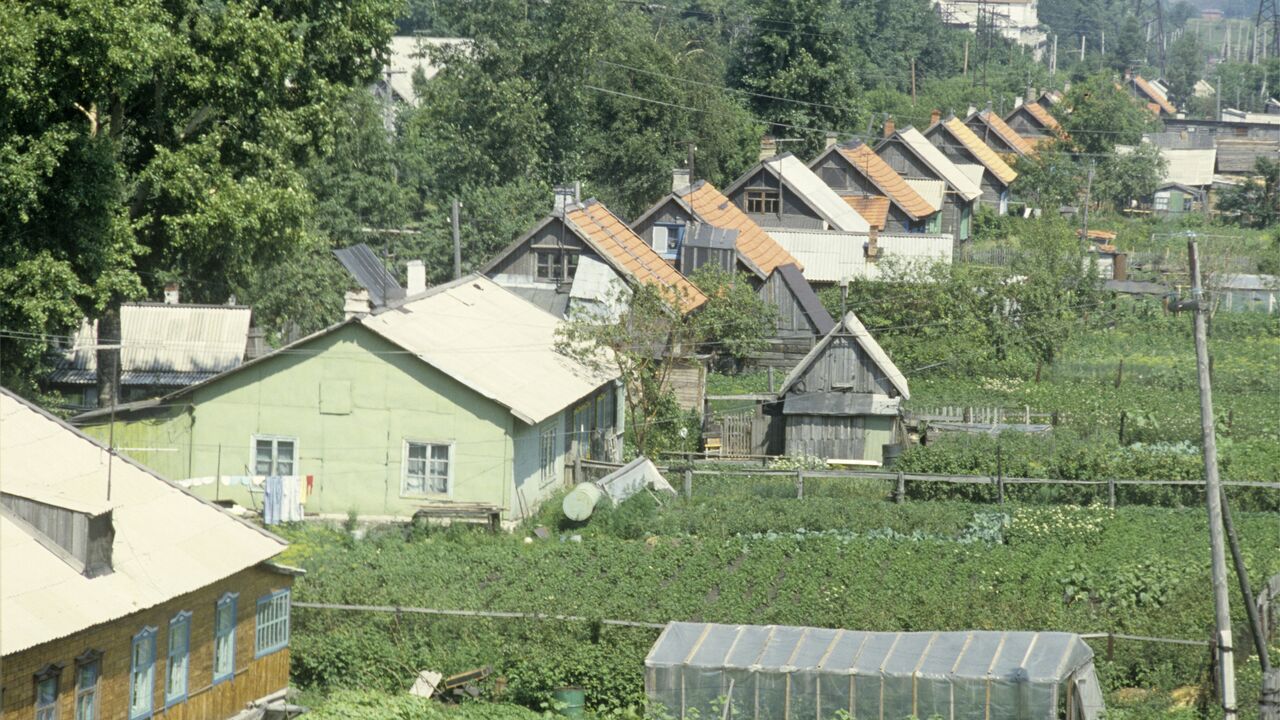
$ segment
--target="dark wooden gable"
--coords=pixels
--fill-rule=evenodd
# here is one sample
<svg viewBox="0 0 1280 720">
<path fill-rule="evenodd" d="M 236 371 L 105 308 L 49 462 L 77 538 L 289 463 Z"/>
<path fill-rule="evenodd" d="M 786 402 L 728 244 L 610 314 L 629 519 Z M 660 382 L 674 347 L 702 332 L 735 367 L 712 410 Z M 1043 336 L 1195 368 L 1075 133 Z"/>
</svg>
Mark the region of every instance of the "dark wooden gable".
<svg viewBox="0 0 1280 720">
<path fill-rule="evenodd" d="M 884 141 L 875 148 L 875 152 L 896 172 L 904 178 L 939 180 L 946 180 L 937 173 L 926 163 L 902 140 L 895 136 Z"/>
<path fill-rule="evenodd" d="M 817 337 L 824 336 L 834 326 L 834 322 L 798 269 L 793 265 L 778 267 L 759 289 L 758 294 L 764 302 L 775 308 L 775 337 L 782 338 Z"/>
<path fill-rule="evenodd" d="M 788 394 L 800 394 L 826 392 L 836 392 L 878 394 L 894 397 L 899 393 L 872 358 L 859 344 L 856 338 L 846 332 L 838 332 L 826 345 L 818 356 L 805 368 L 788 390 Z"/>
<path fill-rule="evenodd" d="M 542 251 L 576 254 L 579 258 L 588 257 L 607 264 L 576 232 L 559 217 L 551 217 L 529 233 L 513 242 L 485 267 L 484 274 L 492 280 L 500 275 L 551 284 L 556 283 L 549 280 L 537 279 L 537 252 Z"/>
<path fill-rule="evenodd" d="M 737 182 L 728 194 L 729 199 L 757 224 L 764 227 L 804 229 L 824 229 L 826 221 L 824 217 L 808 204 L 806 200 L 794 192 L 775 175 L 760 164 L 743 180 Z M 747 196 L 752 192 L 762 190 L 778 193 L 779 205 L 777 213 L 763 213 L 753 212 Z"/>
</svg>

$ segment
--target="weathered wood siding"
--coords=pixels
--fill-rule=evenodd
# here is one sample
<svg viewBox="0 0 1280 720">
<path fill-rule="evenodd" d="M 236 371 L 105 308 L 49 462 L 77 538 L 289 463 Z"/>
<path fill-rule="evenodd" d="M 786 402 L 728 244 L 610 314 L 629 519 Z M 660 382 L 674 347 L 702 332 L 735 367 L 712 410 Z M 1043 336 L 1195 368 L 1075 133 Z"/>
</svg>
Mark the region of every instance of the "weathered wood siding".
<svg viewBox="0 0 1280 720">
<path fill-rule="evenodd" d="M 790 190 L 782 186 L 778 178 L 763 168 L 758 168 L 745 183 L 729 196 L 730 200 L 761 227 L 804 229 L 826 229 L 826 221 Z M 780 212 L 776 214 L 760 214 L 747 212 L 747 191 L 765 189 L 780 191 Z"/>
<path fill-rule="evenodd" d="M 776 312 L 774 337 L 792 339 L 797 338 L 806 339 L 811 338 L 816 334 L 817 330 L 802 309 L 797 299 L 779 273 L 774 272 L 765 282 L 758 291 L 760 298 L 767 304 L 775 308 Z"/>
<path fill-rule="evenodd" d="M 1024 137 L 1029 138 L 1037 138 L 1046 137 L 1050 134 L 1039 125 L 1024 107 L 1020 107 L 1006 120 L 1006 124 L 1013 128 L 1015 132 Z"/>
<path fill-rule="evenodd" d="M 668 380 L 679 406 L 683 410 L 697 410 L 700 414 L 703 410 L 703 403 L 706 392 L 706 379 L 707 373 L 706 364 L 700 360 L 680 361 L 672 367 Z"/>
<path fill-rule="evenodd" d="M 876 153 L 904 178 L 944 180 L 910 150 L 897 140 L 884 142 L 876 148 Z M 952 235 L 957 242 L 967 239 L 968 233 L 961 233 L 963 206 L 970 204 L 961 197 L 948 185 L 944 195 L 939 232 Z"/>
<path fill-rule="evenodd" d="M 803 374 L 790 392 L 803 393 L 828 392 L 832 391 L 880 394 L 893 397 L 898 394 L 890 381 L 884 378 L 870 357 L 851 336 L 843 335 L 834 338 L 824 351 Z"/>
<path fill-rule="evenodd" d="M 841 195 L 851 194 L 882 195 L 882 193 L 863 173 L 856 170 L 846 157 L 837 151 L 829 153 L 821 163 L 813 169 L 827 185 Z"/>
<path fill-rule="evenodd" d="M 582 242 L 558 217 L 537 232 L 533 234 L 494 265 L 487 274 L 491 279 L 499 275 L 514 276 L 529 280 L 536 280 L 536 251 L 558 249 L 578 251 L 580 256 L 589 257 L 604 262 L 602 258 Z M 545 281 L 549 287 L 556 284 L 551 281 Z"/>
<path fill-rule="evenodd" d="M 939 125 L 925 136 L 932 144 L 940 150 L 945 157 L 955 163 L 982 166 L 982 162 Z M 1002 195 L 1008 187 L 1001 182 L 984 166 L 983 172 L 979 183 L 982 194 L 979 202 L 986 203 L 997 206 Z"/>
<path fill-rule="evenodd" d="M 75 718 L 75 658 L 90 650 L 102 652 L 97 717 L 114 720 L 128 717 L 132 638 L 145 627 L 157 627 L 152 717 L 179 720 L 223 720 L 245 709 L 246 704 L 289 686 L 289 647 L 255 658 L 256 602 L 259 598 L 292 585 L 292 577 L 254 567 L 209 586 L 137 613 L 4 657 L 2 708 L 5 718 L 34 718 L 34 674 L 47 665 L 60 664 L 57 718 Z M 191 612 L 186 700 L 165 708 L 164 688 L 166 677 L 169 622 L 180 611 Z M 232 678 L 213 684 L 214 613 L 217 600 L 226 592 L 237 592 L 234 672 Z"/>
<path fill-rule="evenodd" d="M 692 218 L 686 210 L 673 198 L 668 197 L 661 207 L 646 218 L 632 226 L 633 231 L 647 242 L 652 248 L 652 229 L 654 225 L 659 223 L 670 224 L 687 224 L 691 222 Z"/>
<path fill-rule="evenodd" d="M 896 418 L 883 416 L 831 416 L 791 415 L 786 417 L 785 448 L 788 456 L 808 456 L 829 459 L 857 459 L 883 461 L 883 445 L 891 442 Z"/>
</svg>

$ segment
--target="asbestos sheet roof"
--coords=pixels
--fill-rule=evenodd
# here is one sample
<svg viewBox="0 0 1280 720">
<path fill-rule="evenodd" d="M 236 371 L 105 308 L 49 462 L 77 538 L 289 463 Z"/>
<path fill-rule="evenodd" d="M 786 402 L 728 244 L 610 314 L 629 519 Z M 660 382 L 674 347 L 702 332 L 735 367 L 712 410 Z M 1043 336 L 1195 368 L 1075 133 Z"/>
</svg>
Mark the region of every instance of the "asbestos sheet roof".
<svg viewBox="0 0 1280 720">
<path fill-rule="evenodd" d="M 841 197 L 847 204 L 864 217 L 872 228 L 883 230 L 885 226 L 888 212 L 891 202 L 889 198 L 884 196 L 852 195 L 842 195 Z"/>
<path fill-rule="evenodd" d="M 716 227 L 737 232 L 737 252 L 748 266 L 758 270 L 758 274 L 764 279 L 779 265 L 791 264 L 799 262 L 716 188 L 706 181 L 700 181 L 676 193 L 691 209 L 701 222 Z"/>
<path fill-rule="evenodd" d="M 387 269 L 384 262 L 364 242 L 347 247 L 333 250 L 333 254 L 358 283 L 368 291 L 370 299 L 374 306 L 381 306 L 404 297 L 405 292 L 396 279 Z"/>
<path fill-rule="evenodd" d="M 628 226 L 596 199 L 589 200 L 566 207 L 564 218 L 580 237 L 590 245 L 619 272 L 639 283 L 655 285 L 670 290 L 685 312 L 689 312 L 703 305 L 707 298 L 698 288 L 667 262 Z"/>
<path fill-rule="evenodd" d="M 869 222 L 842 200 L 838 194 L 827 185 L 801 161 L 790 153 L 767 158 L 761 164 L 804 200 L 830 224 L 831 229 L 848 232 L 865 231 L 870 229 Z"/>
<path fill-rule="evenodd" d="M 786 231 L 778 230 L 773 233 L 776 239 L 805 262 L 804 276 L 809 282 L 834 283 L 853 278 L 879 278 L 878 264 L 866 262 L 865 247 L 869 240 L 869 234 L 803 230 Z M 930 263 L 941 262 L 949 264 L 952 260 L 953 240 L 950 234 L 886 234 L 880 233 L 877 240 L 880 250 L 884 257 L 909 262 Z"/>
<path fill-rule="evenodd" d="M 946 182 L 939 180 L 915 179 L 906 179 L 905 182 L 926 202 L 933 207 L 941 208 L 944 201 L 946 186 Z"/>
<path fill-rule="evenodd" d="M 555 346 L 560 319 L 531 304 L 487 278 L 479 276 L 469 276 L 409 298 L 400 304 L 360 319 L 361 324 L 482 395 L 510 409 L 517 418 L 528 424 L 539 423 L 618 376 L 616 372 L 597 371 L 556 351 Z"/>
<path fill-rule="evenodd" d="M 790 388 L 801 378 L 811 365 L 821 357 L 837 336 L 851 336 L 863 351 L 867 353 L 883 377 L 888 380 L 904 399 L 910 399 L 908 384 L 905 377 L 870 333 L 851 310 L 844 317 L 793 369 L 779 391 L 779 397 L 785 396 Z"/>
<path fill-rule="evenodd" d="M 29 526 L 0 509 L 0 653 L 5 656 L 133 613 L 208 586 L 277 555 L 286 548 L 284 541 L 190 494 L 124 457 L 111 458 L 100 444 L 7 391 L 0 389 L 0 477 L 4 478 L 3 492 L 94 515 L 111 510 L 114 533 L 111 573 L 89 579 L 38 541 Z M 111 499 L 106 496 L 109 462 L 111 466 Z"/>
<path fill-rule="evenodd" d="M 975 164 L 955 163 L 956 168 L 964 175 L 975 185 L 980 186 L 982 176 L 985 171 L 982 165 Z"/>
<path fill-rule="evenodd" d="M 859 143 L 851 147 L 837 146 L 839 154 L 846 159 L 850 165 L 870 180 L 883 193 L 913 219 L 918 220 L 936 212 L 941 208 L 941 204 L 932 204 L 924 198 L 865 143 Z"/>
<path fill-rule="evenodd" d="M 891 140 L 898 139 L 913 153 L 951 186 L 966 201 L 976 200 L 982 193 L 980 186 L 943 155 L 941 151 L 931 143 L 915 128 L 909 127 L 896 132 Z"/>
<path fill-rule="evenodd" d="M 145 303 L 124 303 L 120 310 L 121 334 L 121 374 L 135 378 L 142 374 L 155 373 L 183 379 L 182 384 L 195 383 L 199 378 L 237 367 L 244 359 L 252 310 L 245 306 Z M 57 369 L 86 371 L 96 378 L 97 323 L 85 320 L 75 336 L 72 348 L 61 357 Z"/>
<path fill-rule="evenodd" d="M 993 133 L 1016 152 L 1023 156 L 1033 155 L 1035 151 L 1034 146 L 1019 134 L 995 113 L 989 110 L 983 110 L 972 114 L 971 119 L 975 118 L 984 124 Z"/>
<path fill-rule="evenodd" d="M 1062 683 L 1074 672 L 1092 663 L 1093 653 L 1080 635 L 1056 632 L 960 631 L 948 632 L 877 632 L 801 627 L 735 625 L 677 622 L 668 624 L 645 659 L 645 667 L 742 668 L 764 673 L 823 672 L 844 676 L 958 678 L 989 682 L 993 680 L 1002 687 L 1008 682 Z"/>
<path fill-rule="evenodd" d="M 985 143 L 969 128 L 957 118 L 951 117 L 940 124 L 950 136 L 970 153 L 1004 185 L 1009 185 L 1017 177 L 1017 173 L 989 146 Z"/>
<path fill-rule="evenodd" d="M 1032 117 L 1045 128 L 1056 131 L 1061 131 L 1061 126 L 1054 116 L 1047 111 L 1039 102 L 1033 102 L 1022 105 Z"/>
<path fill-rule="evenodd" d="M 1190 186 L 1204 186 L 1211 185 L 1216 164 L 1217 149 L 1162 149 L 1161 153 L 1169 163 L 1164 178 L 1169 181 Z"/>
</svg>

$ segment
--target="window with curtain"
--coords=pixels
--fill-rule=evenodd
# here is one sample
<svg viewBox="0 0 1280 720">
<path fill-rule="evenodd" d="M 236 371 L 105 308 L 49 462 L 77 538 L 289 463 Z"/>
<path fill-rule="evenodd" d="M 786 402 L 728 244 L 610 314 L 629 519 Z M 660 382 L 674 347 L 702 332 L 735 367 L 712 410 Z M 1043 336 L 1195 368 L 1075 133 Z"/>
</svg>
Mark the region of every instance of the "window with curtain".
<svg viewBox="0 0 1280 720">
<path fill-rule="evenodd" d="M 168 645 L 168 655 L 166 675 L 165 696 L 166 706 L 184 701 L 187 697 L 188 683 L 190 627 L 192 614 L 188 611 L 181 611 L 169 622 Z"/>
<path fill-rule="evenodd" d="M 213 682 L 217 683 L 231 678 L 234 673 L 235 635 L 235 619 L 238 594 L 226 593 L 217 602 L 215 608 Z"/>
<path fill-rule="evenodd" d="M 35 675 L 35 720 L 58 720 L 58 711 L 59 680 L 62 668 L 54 663 L 46 666 Z"/>
<path fill-rule="evenodd" d="M 450 479 L 451 445 L 444 443 L 431 443 L 406 441 L 405 459 L 402 482 L 402 495 L 410 496 L 415 495 L 446 494 L 450 492 L 449 483 Z"/>
<path fill-rule="evenodd" d="M 98 720 L 98 691 L 101 674 L 101 653 L 89 651 L 76 659 L 76 677 L 75 720 Z"/>
<path fill-rule="evenodd" d="M 153 709 L 155 653 L 157 628 L 146 627 L 133 637 L 131 656 L 129 702 L 129 720 L 149 717 Z"/>
<path fill-rule="evenodd" d="M 254 436 L 254 474 L 259 475 L 273 476 L 271 475 L 286 476 L 295 474 L 295 460 L 296 438 Z"/>
</svg>

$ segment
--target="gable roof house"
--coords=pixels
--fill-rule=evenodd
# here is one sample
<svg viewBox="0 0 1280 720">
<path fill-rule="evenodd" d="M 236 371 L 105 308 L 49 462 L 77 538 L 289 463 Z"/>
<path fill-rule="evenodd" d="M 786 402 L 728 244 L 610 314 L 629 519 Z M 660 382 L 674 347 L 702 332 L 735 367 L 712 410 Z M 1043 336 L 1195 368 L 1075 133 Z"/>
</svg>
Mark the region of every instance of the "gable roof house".
<svg viewBox="0 0 1280 720">
<path fill-rule="evenodd" d="M 166 289 L 166 303 L 123 303 L 120 307 L 120 400 L 125 401 L 157 396 L 201 381 L 237 366 L 245 359 L 250 339 L 251 307 L 236 305 L 178 304 L 176 285 Z M 85 320 L 67 348 L 58 354 L 53 372 L 45 379 L 46 387 L 63 393 L 71 407 L 82 409 L 96 407 L 108 400 L 98 396 L 98 322 Z"/>
<path fill-rule="evenodd" d="M 1029 141 L 1020 135 L 993 111 L 988 109 L 974 112 L 963 122 L 979 139 L 1008 160 L 1013 157 L 1027 157 L 1035 154 L 1035 146 Z"/>
<path fill-rule="evenodd" d="M 1155 82 L 1149 81 L 1136 73 L 1126 79 L 1125 88 L 1135 97 L 1145 104 L 1149 110 L 1158 117 L 1176 115 L 1177 111 L 1168 98 L 1164 89 Z"/>
<path fill-rule="evenodd" d="M 889 233 L 940 232 L 941 223 L 940 206 L 931 204 L 900 175 L 896 172 L 865 143 L 859 142 L 851 144 L 839 144 L 828 147 L 810 163 L 810 167 L 826 184 L 863 215 L 875 229 Z"/>
<path fill-rule="evenodd" d="M 1005 123 L 1021 136 L 1027 139 L 1035 145 L 1063 135 L 1062 126 L 1043 104 L 1037 101 L 1025 103 L 1017 107 L 1004 118 Z"/>
<path fill-rule="evenodd" d="M 264 487 L 277 477 L 285 488 L 298 487 L 307 513 L 344 516 L 351 510 L 367 516 L 410 517 L 420 510 L 447 511 L 460 505 L 481 506 L 508 518 L 523 517 L 563 483 L 566 458 L 619 458 L 623 404 L 615 373 L 589 367 L 556 351 L 557 331 L 562 321 L 482 276 L 472 275 L 409 297 L 399 303 L 367 313 L 352 313 L 346 320 L 200 384 L 152 401 L 117 407 L 115 439 L 171 479 L 207 499 L 230 500 L 251 508 L 263 507 Z M 110 415 L 101 410 L 73 420 L 99 438 L 110 434 Z"/>
<path fill-rule="evenodd" d="M 832 230 L 844 232 L 867 232 L 871 227 L 868 221 L 835 192 L 801 161 L 789 152 L 762 160 L 724 190 L 724 194 L 758 225 L 766 229 L 779 228 L 813 230 Z"/>
<path fill-rule="evenodd" d="M 687 170 L 676 170 L 673 175 L 673 188 L 671 193 L 657 202 L 631 224 L 632 230 L 687 276 L 707 262 L 715 262 L 727 271 L 744 270 L 762 282 L 778 267 L 799 262 L 713 185 L 704 179 L 690 184 Z M 714 251 L 721 242 L 729 256 L 723 257 Z"/>
<path fill-rule="evenodd" d="M 6 718 L 139 718 L 151 716 L 229 718 L 251 707 L 263 708 L 289 686 L 289 590 L 297 572 L 271 562 L 286 547 L 284 541 L 171 484 L 140 465 L 119 456 L 34 405 L 0 387 L 0 651 L 0 698 Z"/>
<path fill-rule="evenodd" d="M 886 138 L 875 147 L 876 154 L 925 198 L 929 197 L 916 181 L 942 181 L 945 185 L 941 206 L 941 232 L 952 235 L 958 243 L 969 239 L 971 219 L 975 202 L 983 195 L 979 180 L 983 172 L 982 166 L 957 166 L 917 130 L 912 127 L 895 129 L 890 119 L 885 128 Z"/>
<path fill-rule="evenodd" d="M 905 377 L 854 314 L 849 311 L 791 371 L 779 392 L 785 424 L 785 454 L 789 456 L 809 456 L 832 460 L 848 460 L 876 464 L 883 461 L 883 445 L 896 442 L 903 432 L 900 418 L 902 401 L 909 398 L 909 388 Z"/>
<path fill-rule="evenodd" d="M 706 302 L 706 296 L 658 252 L 649 241 L 641 237 L 597 200 L 574 201 L 571 188 L 558 189 L 554 212 L 506 247 L 480 271 L 484 275 L 554 315 L 566 318 L 574 307 L 607 309 L 619 286 L 651 285 L 664 289 L 685 312 L 692 312 Z"/>
<path fill-rule="evenodd" d="M 995 207 L 1000 215 L 1006 215 L 1011 194 L 1010 187 L 1018 174 L 968 127 L 956 117 L 951 116 L 927 129 L 923 135 L 949 159 L 956 163 L 981 165 L 983 171 L 978 182 L 982 191 L 981 202 Z"/>
</svg>

